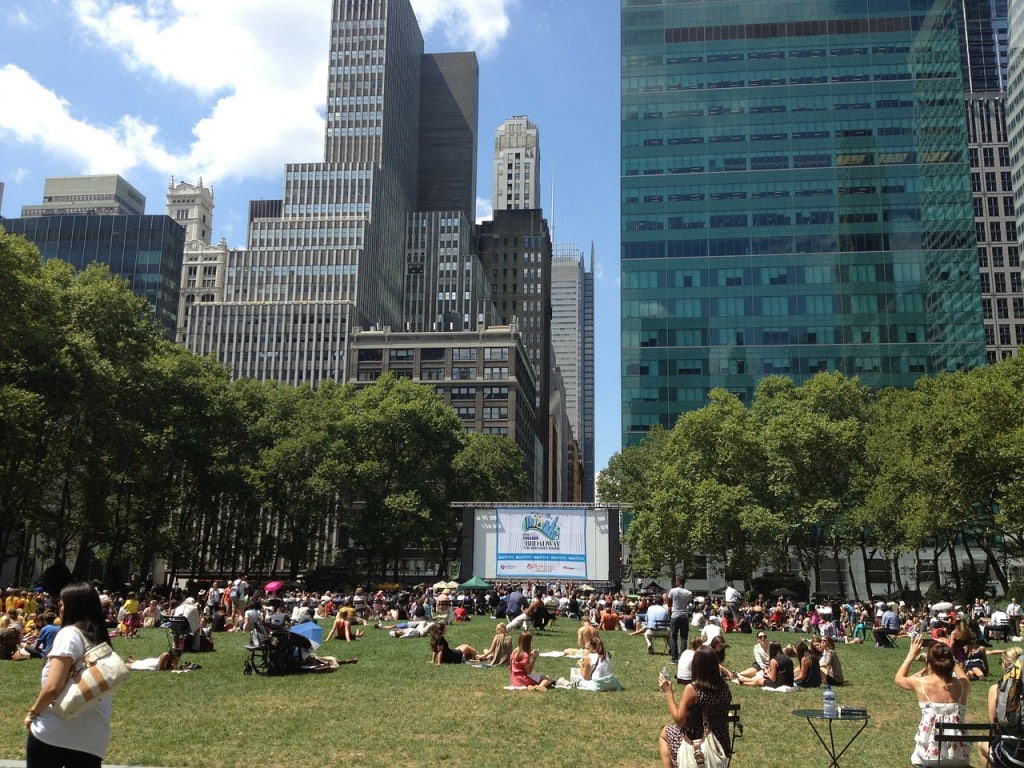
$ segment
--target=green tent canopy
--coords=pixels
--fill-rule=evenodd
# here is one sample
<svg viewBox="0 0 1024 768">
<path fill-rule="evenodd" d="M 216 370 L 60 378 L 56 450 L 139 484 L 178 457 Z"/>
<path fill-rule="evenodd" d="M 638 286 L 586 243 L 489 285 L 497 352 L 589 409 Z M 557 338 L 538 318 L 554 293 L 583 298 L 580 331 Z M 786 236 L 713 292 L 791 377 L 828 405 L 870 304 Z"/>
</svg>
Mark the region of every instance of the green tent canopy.
<svg viewBox="0 0 1024 768">
<path fill-rule="evenodd" d="M 491 583 L 477 576 L 474 576 L 469 580 L 459 585 L 459 589 L 485 589 L 493 586 Z"/>
</svg>

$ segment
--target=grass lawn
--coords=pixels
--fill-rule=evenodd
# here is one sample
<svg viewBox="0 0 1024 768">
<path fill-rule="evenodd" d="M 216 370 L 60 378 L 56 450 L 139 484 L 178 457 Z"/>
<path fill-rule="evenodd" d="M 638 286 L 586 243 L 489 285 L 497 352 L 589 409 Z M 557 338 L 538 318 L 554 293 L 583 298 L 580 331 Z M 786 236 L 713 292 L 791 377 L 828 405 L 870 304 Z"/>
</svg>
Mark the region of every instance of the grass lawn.
<svg viewBox="0 0 1024 768">
<path fill-rule="evenodd" d="M 427 639 L 396 640 L 370 626 L 364 638 L 350 644 L 333 640 L 320 650 L 323 654 L 360 660 L 329 674 L 277 677 L 243 676 L 245 639 L 240 632 L 217 636 L 215 653 L 185 655 L 203 669 L 185 674 L 138 672 L 116 693 L 108 762 L 125 765 L 246 767 L 440 765 L 494 768 L 501 766 L 618 768 L 659 765 L 657 737 L 668 716 L 664 696 L 657 691 L 657 673 L 669 660 L 659 639 L 656 656 L 647 655 L 643 638 L 603 632 L 615 672 L 627 690 L 600 694 L 573 690 L 543 692 L 507 691 L 508 670 L 430 665 Z M 841 764 L 846 768 L 907 766 L 919 715 L 915 696 L 894 687 L 893 675 L 906 654 L 906 639 L 901 650 L 878 650 L 869 646 L 841 646 L 839 652 L 849 684 L 836 690 L 839 705 L 867 706 L 871 722 Z M 790 714 L 796 708 L 821 708 L 820 690 L 780 694 L 732 685 L 733 701 L 740 703 L 745 734 L 738 740 L 732 768 L 813 768 L 829 762 L 806 722 Z M 38 690 L 41 660 L 0 663 L 0 677 L 6 705 L 0 713 L 0 759 L 24 759 L 25 732 L 20 723 Z M 115 649 L 124 656 L 152 657 L 168 647 L 165 629 L 149 629 L 136 640 L 115 639 Z M 495 621 L 480 616 L 469 624 L 449 627 L 450 645 L 467 642 L 479 649 L 487 648 Z M 541 652 L 574 646 L 578 622 L 561 620 L 534 640 Z M 750 665 L 754 635 L 729 635 L 728 667 L 740 670 Z M 984 720 L 986 683 L 975 684 L 969 697 L 969 720 Z M 555 677 L 568 676 L 572 660 L 541 657 L 536 671 Z M 785 644 L 797 636 L 773 632 Z M 840 722 L 837 733 L 856 726 Z"/>
</svg>

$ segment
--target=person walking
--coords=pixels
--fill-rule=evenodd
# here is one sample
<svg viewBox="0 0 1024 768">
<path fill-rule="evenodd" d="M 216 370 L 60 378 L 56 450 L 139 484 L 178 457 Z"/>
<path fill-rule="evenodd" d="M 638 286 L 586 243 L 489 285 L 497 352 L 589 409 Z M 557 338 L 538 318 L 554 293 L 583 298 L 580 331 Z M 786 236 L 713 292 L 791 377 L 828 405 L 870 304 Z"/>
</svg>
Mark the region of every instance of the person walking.
<svg viewBox="0 0 1024 768">
<path fill-rule="evenodd" d="M 688 646 L 689 622 L 689 607 L 693 597 L 693 593 L 685 587 L 685 577 L 677 577 L 676 586 L 669 590 L 669 597 L 671 604 L 670 613 L 669 653 L 673 663 L 677 663 L 680 653 Z"/>
<path fill-rule="evenodd" d="M 64 720 L 50 706 L 64 690 L 74 668 L 89 646 L 110 642 L 98 593 L 86 582 L 67 584 L 60 593 L 61 625 L 42 671 L 41 689 L 24 719 L 24 725 L 28 732 L 26 752 L 26 768 L 99 768 L 109 744 L 113 696 L 108 693 L 72 720 Z"/>
</svg>

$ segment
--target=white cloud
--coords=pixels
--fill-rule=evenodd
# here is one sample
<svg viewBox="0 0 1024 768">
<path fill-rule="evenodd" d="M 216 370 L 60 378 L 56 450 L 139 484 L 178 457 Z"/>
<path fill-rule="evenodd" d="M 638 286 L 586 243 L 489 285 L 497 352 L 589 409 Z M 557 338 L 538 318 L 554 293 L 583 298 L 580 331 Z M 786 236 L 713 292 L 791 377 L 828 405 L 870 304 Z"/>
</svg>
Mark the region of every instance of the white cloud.
<svg viewBox="0 0 1024 768">
<path fill-rule="evenodd" d="M 488 198 L 476 197 L 476 223 L 478 224 L 493 217 L 493 206 L 492 201 Z"/>
<path fill-rule="evenodd" d="M 213 184 L 232 178 L 278 178 L 286 162 L 316 161 L 322 157 L 323 121 L 331 3 L 324 1 L 238 0 L 72 0 L 71 14 L 97 45 L 117 53 L 127 69 L 194 93 L 202 113 L 196 118 L 195 103 L 181 105 L 181 118 L 194 120 L 190 145 L 168 148 L 155 122 L 175 113 L 140 116 L 126 114 L 114 125 L 95 125 L 75 115 L 73 105 L 14 64 L 0 70 L 0 137 L 34 145 L 70 160 L 85 173 L 123 173 L 139 166 L 183 178 L 203 177 Z M 449 42 L 484 54 L 494 48 L 507 33 L 510 24 L 507 11 L 516 0 L 412 0 L 423 31 L 442 28 Z M 21 11 L 15 16 L 20 23 L 31 23 Z"/>
<path fill-rule="evenodd" d="M 444 26 L 445 36 L 450 44 L 478 52 L 483 57 L 493 53 L 510 28 L 508 10 L 516 5 L 519 0 L 411 0 L 424 35 L 439 25 Z"/>
<path fill-rule="evenodd" d="M 70 113 L 68 102 L 39 84 L 24 70 L 14 65 L 0 67 L 0 103 L 14 106 L 0 111 L 0 135 L 6 139 L 38 146 L 55 155 L 68 158 L 77 164 L 84 173 L 122 173 L 136 165 L 138 158 L 132 147 L 138 144 L 138 136 L 147 136 L 150 142 L 155 134 L 154 128 L 132 118 L 124 118 L 119 126 L 99 127 L 74 118 Z M 158 151 L 154 144 L 150 149 Z"/>
</svg>

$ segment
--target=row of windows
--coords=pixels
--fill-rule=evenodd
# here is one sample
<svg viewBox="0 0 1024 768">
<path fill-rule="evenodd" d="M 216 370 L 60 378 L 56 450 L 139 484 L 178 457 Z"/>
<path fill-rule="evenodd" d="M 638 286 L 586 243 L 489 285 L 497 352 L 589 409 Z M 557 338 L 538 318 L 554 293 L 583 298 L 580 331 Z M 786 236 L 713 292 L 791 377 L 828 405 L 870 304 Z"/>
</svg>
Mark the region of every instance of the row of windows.
<svg viewBox="0 0 1024 768">
<path fill-rule="evenodd" d="M 820 58 L 826 56 L 839 57 L 872 55 L 874 57 L 889 55 L 904 55 L 910 53 L 912 49 L 909 45 L 862 45 L 827 48 L 781 49 L 764 49 L 747 52 L 745 58 L 750 61 L 758 61 L 815 58 Z M 647 55 L 630 56 L 625 63 L 631 68 L 638 67 L 685 64 L 712 63 L 744 60 L 744 53 L 734 51 L 720 54 L 709 53 L 706 57 L 698 53 L 682 56 L 672 52 L 666 55 Z"/>
<path fill-rule="evenodd" d="M 676 216 L 662 216 L 653 218 L 648 214 L 622 216 L 624 230 L 628 232 L 641 231 L 680 230 L 752 227 L 809 226 L 838 224 L 851 224 L 883 222 L 921 222 L 921 211 L 917 208 L 884 208 L 880 214 L 875 206 L 865 206 L 858 208 L 847 208 L 837 216 L 832 208 L 814 209 L 782 213 L 728 214 L 693 215 L 688 217 Z M 1001 241 L 1001 222 L 989 222 L 992 241 Z M 985 241 L 984 223 L 980 222 L 975 225 L 979 228 L 978 242 Z M 1008 240 L 1016 232 L 1015 225 L 1012 221 L 1007 221 Z"/>
<path fill-rule="evenodd" d="M 880 312 L 897 313 L 925 311 L 922 294 L 856 294 L 839 296 L 827 295 L 809 296 L 805 295 L 760 297 L 754 296 L 710 298 L 643 299 L 622 301 L 622 317 L 635 319 L 672 317 L 679 318 L 753 317 L 790 317 L 876 314 Z M 1015 292 L 1019 292 L 1019 272 Z M 983 280 L 983 289 L 987 282 Z"/>
<path fill-rule="evenodd" d="M 794 346 L 836 344 L 909 344 L 942 341 L 941 332 L 935 332 L 929 337 L 927 327 L 923 323 L 919 324 L 871 325 L 790 325 L 775 327 L 738 328 L 734 327 L 713 328 L 665 329 L 626 332 L 623 336 L 624 349 L 667 349 L 715 345 L 732 346 Z M 658 360 L 641 363 L 634 373 L 648 375 L 654 370 L 658 375 L 671 375 L 694 372 L 672 369 L 668 361 Z M 787 318 L 823 322 L 828 316 L 819 317 Z"/>
<path fill-rule="evenodd" d="M 997 342 L 997 330 L 998 332 L 998 344 L 1003 346 L 1024 344 L 1024 324 L 1014 324 L 1013 327 L 1014 332 L 1011 336 L 1011 328 L 1010 324 L 999 324 L 997 327 L 987 323 L 984 327 L 984 338 L 986 346 L 994 346 Z"/>
<path fill-rule="evenodd" d="M 941 217 L 936 211 L 935 226 L 948 218 L 950 228 L 945 230 L 936 227 L 933 231 L 881 232 L 852 231 L 839 234 L 809 232 L 798 236 L 779 236 L 711 238 L 702 235 L 692 239 L 622 240 L 622 258 L 626 260 L 638 259 L 697 258 L 712 256 L 740 256 L 786 254 L 858 253 L 894 251 L 934 251 L 974 249 L 977 243 L 963 228 L 952 226 L 957 222 L 950 216 Z"/>
<path fill-rule="evenodd" d="M 854 283 L 919 283 L 923 278 L 922 266 L 919 262 L 866 264 L 747 267 L 666 270 L 662 269 L 648 270 L 631 269 L 622 273 L 622 289 L 688 288 L 706 286 L 843 284 Z"/>
<path fill-rule="evenodd" d="M 767 357 L 757 355 L 749 359 L 719 359 L 713 363 L 700 358 L 688 361 L 678 361 L 680 367 L 679 376 L 706 376 L 717 375 L 731 376 L 791 374 L 837 370 L 836 360 L 832 358 L 790 356 L 786 355 Z M 890 358 L 867 355 L 853 358 L 852 369 L 857 373 L 881 373 L 884 359 L 900 373 L 927 373 L 929 358 L 923 355 L 902 355 Z M 674 402 L 676 387 L 626 387 L 627 399 L 634 402 Z"/>
<path fill-rule="evenodd" d="M 866 82 L 887 82 L 905 80 L 930 80 L 955 79 L 960 77 L 959 67 L 954 69 L 950 63 L 940 68 L 916 71 L 912 73 L 904 71 L 876 73 L 872 75 L 864 72 L 862 68 L 839 68 L 847 70 L 825 74 L 820 69 L 806 70 L 784 76 L 777 72 L 767 77 L 738 76 L 739 72 L 723 79 L 706 80 L 707 73 L 703 71 L 692 72 L 687 79 L 683 73 L 676 72 L 663 76 L 637 77 L 623 77 L 621 84 L 622 94 L 628 94 L 712 90 L 738 88 Z"/>
<path fill-rule="evenodd" d="M 987 248 L 983 246 L 978 248 L 978 261 L 980 267 L 989 267 L 989 254 L 991 251 L 991 266 L 1000 268 L 1006 266 L 1005 262 L 1008 258 L 1008 266 L 1012 268 L 1020 267 L 1020 258 L 1018 245 L 1008 245 L 1005 250 L 1006 259 L 1004 259 L 1004 248 L 1001 246 L 994 246 Z"/>
<path fill-rule="evenodd" d="M 791 181 L 753 181 L 748 184 L 719 184 L 707 187 L 707 191 L 694 191 L 692 187 L 683 185 L 660 187 L 649 189 L 627 188 L 623 190 L 623 200 L 625 204 L 675 202 L 696 202 L 708 199 L 713 200 L 772 199 L 795 197 L 870 196 L 877 195 L 895 195 L 920 192 L 920 184 L 918 179 L 906 179 L 899 183 L 884 184 L 880 186 L 866 181 L 853 185 L 836 187 L 820 186 L 825 181 L 818 179 L 803 181 L 795 179 Z"/>
<path fill-rule="evenodd" d="M 441 387 L 436 387 L 435 392 L 439 395 L 443 395 L 447 392 L 451 400 L 475 400 L 477 395 L 478 388 L 464 386 L 447 388 Z M 509 392 L 508 387 L 482 387 L 483 400 L 507 400 Z"/>
<path fill-rule="evenodd" d="M 980 282 L 982 293 L 1005 293 L 1007 282 L 1005 273 L 993 273 L 990 278 L 990 274 L 984 272 L 980 274 Z M 1020 272 L 1010 272 L 1009 277 L 1010 292 L 1017 293 L 1022 292 L 1022 277 Z"/>
<path fill-rule="evenodd" d="M 706 155 L 669 157 L 663 155 L 623 158 L 622 163 L 623 174 L 627 176 L 673 174 L 686 174 L 729 171 L 803 169 L 830 168 L 834 167 L 847 168 L 851 167 L 957 163 L 963 161 L 963 154 L 958 148 L 920 152 L 907 151 L 878 153 L 870 152 L 834 153 L 826 152 L 795 154 L 748 153 L 731 157 L 719 157 Z"/>
<path fill-rule="evenodd" d="M 733 116 L 746 113 L 757 114 L 792 112 L 847 112 L 853 110 L 886 110 L 891 109 L 927 111 L 942 107 L 949 107 L 949 116 L 953 115 L 958 103 L 954 98 L 928 99 L 890 98 L 867 101 L 860 95 L 856 101 L 834 102 L 831 97 L 820 96 L 815 98 L 791 99 L 788 106 L 780 104 L 766 104 L 749 108 L 734 104 L 711 104 L 705 109 L 701 103 L 669 101 L 663 103 L 637 104 L 623 104 L 623 120 L 654 120 L 702 117 Z"/>
<path fill-rule="evenodd" d="M 1003 298 L 997 298 L 995 301 L 995 316 L 999 319 L 1008 319 L 1011 317 L 1010 310 L 1010 300 Z M 1024 298 L 1013 297 L 1012 302 L 1013 318 L 1024 319 Z M 993 319 L 993 300 L 990 298 L 983 298 L 982 303 L 983 317 L 986 319 Z"/>
</svg>

